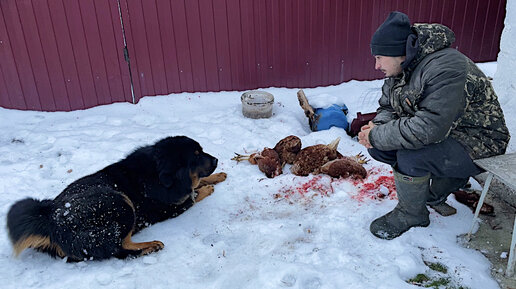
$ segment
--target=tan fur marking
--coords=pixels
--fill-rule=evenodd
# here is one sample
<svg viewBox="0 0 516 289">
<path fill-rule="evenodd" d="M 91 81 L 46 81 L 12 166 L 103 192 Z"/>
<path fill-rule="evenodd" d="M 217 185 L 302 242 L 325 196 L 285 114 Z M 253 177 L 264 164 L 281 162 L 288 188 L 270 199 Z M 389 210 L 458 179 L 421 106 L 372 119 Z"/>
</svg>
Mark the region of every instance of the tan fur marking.
<svg viewBox="0 0 516 289">
<path fill-rule="evenodd" d="M 195 202 L 198 202 L 202 200 L 213 193 L 214 192 L 214 188 L 213 185 L 207 185 L 196 189 L 197 194 L 198 192 L 196 199 L 195 197 Z"/>
<path fill-rule="evenodd" d="M 134 212 L 135 210 L 134 205 L 133 203 L 126 194 L 121 193 L 121 194 L 124 198 L 127 204 L 131 207 Z"/>
<path fill-rule="evenodd" d="M 192 183 L 192 189 L 194 189 L 198 187 L 199 185 L 200 180 L 198 174 L 195 172 L 190 172 L 190 176 Z"/>
<path fill-rule="evenodd" d="M 132 232 L 130 232 L 123 240 L 122 244 L 122 248 L 129 250 L 135 251 L 136 250 L 142 250 L 141 254 L 139 255 L 146 255 L 160 250 L 164 248 L 164 244 L 162 242 L 158 241 L 145 242 L 137 243 L 132 242 L 131 238 L 132 236 Z"/>
<path fill-rule="evenodd" d="M 213 185 L 222 182 L 227 178 L 227 174 L 223 172 L 219 173 L 213 174 L 207 177 L 202 178 L 199 180 L 199 184 L 195 187 L 196 189 L 208 185 Z"/>
<path fill-rule="evenodd" d="M 27 248 L 42 249 L 54 249 L 58 255 L 63 258 L 65 255 L 61 248 L 56 244 L 51 242 L 49 236 L 45 237 L 38 235 L 30 235 L 18 241 L 14 246 L 15 256 L 18 256 L 21 252 Z"/>
</svg>

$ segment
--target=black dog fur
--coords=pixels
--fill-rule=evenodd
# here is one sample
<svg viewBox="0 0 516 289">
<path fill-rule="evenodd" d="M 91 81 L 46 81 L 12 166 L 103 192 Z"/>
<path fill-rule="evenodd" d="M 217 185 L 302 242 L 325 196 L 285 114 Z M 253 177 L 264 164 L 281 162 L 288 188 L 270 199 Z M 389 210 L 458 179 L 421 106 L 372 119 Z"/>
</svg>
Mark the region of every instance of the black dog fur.
<svg viewBox="0 0 516 289">
<path fill-rule="evenodd" d="M 10 209 L 7 216 L 7 224 L 9 235 L 17 255 L 26 248 L 34 248 L 55 257 L 68 258 L 68 262 L 115 257 L 120 258 L 143 255 L 162 249 L 164 245 L 158 241 L 135 243 L 131 241 L 132 234 L 152 224 L 177 216 L 195 204 L 199 184 L 212 184 L 225 180 L 225 173 L 211 175 L 217 166 L 217 158 L 203 152 L 198 142 L 184 136 L 177 136 L 163 139 L 152 145 L 139 148 L 122 160 L 72 183 L 53 200 L 38 200 L 29 198 L 18 201 Z M 213 186 L 209 186 L 207 192 L 208 196 L 213 190 Z M 215 181 L 210 181 L 208 177 L 216 176 Z"/>
</svg>

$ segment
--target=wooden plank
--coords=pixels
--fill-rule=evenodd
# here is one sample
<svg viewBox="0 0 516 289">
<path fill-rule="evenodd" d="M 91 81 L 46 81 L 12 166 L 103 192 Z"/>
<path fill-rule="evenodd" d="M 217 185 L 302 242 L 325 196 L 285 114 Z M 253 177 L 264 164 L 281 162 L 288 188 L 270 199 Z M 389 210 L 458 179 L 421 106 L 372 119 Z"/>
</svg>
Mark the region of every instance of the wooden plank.
<svg viewBox="0 0 516 289">
<path fill-rule="evenodd" d="M 192 71 L 193 91 L 207 91 L 205 62 L 203 50 L 204 51 L 202 36 L 200 12 L 200 4 L 197 0 L 185 1 L 186 25 L 188 36 L 188 42 L 191 60 Z"/>
<path fill-rule="evenodd" d="M 516 166 L 516 153 L 511 153 L 509 154 L 499 155 L 487 158 L 479 159 L 474 160 L 474 163 L 487 171 L 488 171 L 495 175 L 496 177 L 514 190 L 516 190 L 516 174 L 514 173 L 514 169 Z"/>
<path fill-rule="evenodd" d="M 18 9 L 15 1 L 0 1 L 1 5 L 7 32 L 10 40 L 14 59 L 15 59 L 16 67 L 26 105 L 27 106 L 20 109 L 41 110 L 41 106 L 35 81 L 34 74 L 32 69 L 28 52 L 28 48 L 24 38 L 24 34 Z"/>
<path fill-rule="evenodd" d="M 5 11 L 3 10 L 6 8 L 2 1 L 0 1 L 0 35 L 1 39 L 0 44 L 0 67 L 3 82 L 7 84 L 5 88 L 7 93 L 1 95 L 0 100 L 1 101 L 0 105 L 7 108 L 23 109 L 27 109 L 27 105 L 25 101 L 15 60 L 11 47 L 12 46 L 5 23 L 4 16 Z"/>
</svg>

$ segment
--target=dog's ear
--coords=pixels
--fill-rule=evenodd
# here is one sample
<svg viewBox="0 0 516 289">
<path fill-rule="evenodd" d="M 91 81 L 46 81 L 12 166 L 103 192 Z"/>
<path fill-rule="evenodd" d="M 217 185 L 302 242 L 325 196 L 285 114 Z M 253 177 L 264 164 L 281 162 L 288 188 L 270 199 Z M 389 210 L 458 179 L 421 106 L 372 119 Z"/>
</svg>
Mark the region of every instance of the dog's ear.
<svg viewBox="0 0 516 289">
<path fill-rule="evenodd" d="M 192 180 L 191 178 L 189 169 L 187 167 L 183 167 L 178 170 L 175 175 L 173 180 L 172 187 L 175 192 L 179 192 L 181 194 L 190 194 L 192 191 Z"/>
<path fill-rule="evenodd" d="M 159 172 L 159 180 L 162 185 L 169 189 L 173 188 L 183 192 L 186 190 L 189 191 L 191 190 L 192 182 L 190 174 L 188 168 L 183 167 L 185 168 L 181 168 L 174 172 L 168 171 L 167 170 Z"/>
<path fill-rule="evenodd" d="M 192 182 L 189 169 L 185 164 L 183 164 L 177 155 L 169 152 L 157 151 L 155 155 L 156 166 L 159 182 L 159 188 L 150 189 L 146 193 L 153 198 L 166 203 L 176 204 L 187 195 L 192 193 Z"/>
<path fill-rule="evenodd" d="M 156 171 L 157 171 L 160 184 L 164 185 L 165 187 L 170 188 L 174 182 L 175 176 L 177 172 L 181 167 L 177 156 L 173 154 L 167 153 L 164 149 L 160 147 L 156 147 L 154 151 L 154 159 L 156 166 Z"/>
<path fill-rule="evenodd" d="M 175 172 L 161 171 L 159 171 L 158 175 L 160 184 L 161 184 L 168 188 L 171 188 L 174 183 L 175 176 Z"/>
<path fill-rule="evenodd" d="M 192 183 L 188 168 L 182 168 L 173 173 L 171 172 L 160 172 L 158 178 L 159 176 L 159 183 L 155 186 L 146 186 L 147 188 L 146 193 L 149 197 L 167 204 L 179 204 L 184 202 L 186 196 L 192 194 Z"/>
</svg>

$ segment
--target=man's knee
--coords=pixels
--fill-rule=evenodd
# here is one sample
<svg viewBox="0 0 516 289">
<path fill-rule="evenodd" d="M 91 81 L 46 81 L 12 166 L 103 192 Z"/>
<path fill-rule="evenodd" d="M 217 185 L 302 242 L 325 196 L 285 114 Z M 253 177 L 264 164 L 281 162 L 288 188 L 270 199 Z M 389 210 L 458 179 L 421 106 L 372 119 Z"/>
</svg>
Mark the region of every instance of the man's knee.
<svg viewBox="0 0 516 289">
<path fill-rule="evenodd" d="M 429 173 L 434 176 L 441 177 L 467 178 L 478 173 L 478 168 L 473 162 L 467 153 L 461 145 L 451 140 L 449 140 L 438 144 L 430 145 L 418 150 L 399 150 L 397 154 L 397 165 L 400 172 L 412 176 L 423 176 Z"/>
<path fill-rule="evenodd" d="M 397 156 L 397 167 L 400 172 L 407 175 L 417 177 L 426 175 L 432 171 L 429 166 L 429 162 L 432 158 L 431 156 L 429 160 L 429 155 L 425 153 L 421 150 L 399 150 Z"/>
<path fill-rule="evenodd" d="M 396 163 L 396 151 L 382 151 L 375 148 L 369 148 L 368 151 L 369 155 L 374 159 L 380 162 L 382 162 L 388 164 L 392 166 Z"/>
</svg>

